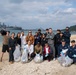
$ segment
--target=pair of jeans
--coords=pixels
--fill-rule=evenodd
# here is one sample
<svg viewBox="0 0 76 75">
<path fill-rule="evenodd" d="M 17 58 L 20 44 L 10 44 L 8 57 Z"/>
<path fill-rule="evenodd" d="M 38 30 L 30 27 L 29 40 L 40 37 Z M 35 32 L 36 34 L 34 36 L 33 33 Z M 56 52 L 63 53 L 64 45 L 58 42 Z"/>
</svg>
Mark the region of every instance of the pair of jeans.
<svg viewBox="0 0 76 75">
<path fill-rule="evenodd" d="M 12 61 L 14 61 L 14 57 L 13 52 L 14 54 L 15 48 L 13 46 L 10 51 L 9 49 L 9 62 Z"/>
</svg>

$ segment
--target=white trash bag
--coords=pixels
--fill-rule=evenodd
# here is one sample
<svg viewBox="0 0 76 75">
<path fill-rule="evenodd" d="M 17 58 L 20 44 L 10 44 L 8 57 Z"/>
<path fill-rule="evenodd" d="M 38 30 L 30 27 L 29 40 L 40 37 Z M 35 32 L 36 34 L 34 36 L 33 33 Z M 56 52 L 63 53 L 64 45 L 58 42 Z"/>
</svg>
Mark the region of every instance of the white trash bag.
<svg viewBox="0 0 76 75">
<path fill-rule="evenodd" d="M 23 63 L 27 63 L 28 61 L 28 52 L 25 48 L 22 54 L 21 61 Z"/>
<path fill-rule="evenodd" d="M 66 55 L 64 63 L 61 65 L 67 67 L 71 65 L 73 62 L 73 60 L 67 56 Z"/>
<path fill-rule="evenodd" d="M 35 62 L 37 63 L 41 63 L 43 60 L 43 56 L 40 56 L 40 54 L 36 54 L 35 58 L 34 59 Z"/>
<path fill-rule="evenodd" d="M 61 64 L 63 64 L 65 60 L 65 55 L 63 51 L 62 50 L 61 55 L 58 59 L 58 62 Z"/>
<path fill-rule="evenodd" d="M 16 47 L 16 48 L 13 55 L 14 55 L 14 60 L 15 62 L 19 62 L 21 58 L 21 56 L 20 45 L 19 45 L 17 46 Z"/>
</svg>

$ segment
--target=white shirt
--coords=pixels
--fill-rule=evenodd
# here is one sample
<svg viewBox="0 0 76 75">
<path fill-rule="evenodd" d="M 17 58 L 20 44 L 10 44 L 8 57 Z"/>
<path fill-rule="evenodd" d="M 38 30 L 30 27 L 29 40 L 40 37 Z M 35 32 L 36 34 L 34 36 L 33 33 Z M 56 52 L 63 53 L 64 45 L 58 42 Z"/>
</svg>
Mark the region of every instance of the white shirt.
<svg viewBox="0 0 76 75">
<path fill-rule="evenodd" d="M 48 48 L 46 48 L 46 54 L 50 53 L 48 52 Z"/>
<path fill-rule="evenodd" d="M 26 37 L 27 36 L 21 36 L 21 45 L 25 45 L 26 43 L 26 39 L 25 41 Z"/>
<path fill-rule="evenodd" d="M 32 54 L 34 51 L 34 46 L 32 45 L 28 46 L 28 43 L 25 47 L 29 54 Z"/>
</svg>

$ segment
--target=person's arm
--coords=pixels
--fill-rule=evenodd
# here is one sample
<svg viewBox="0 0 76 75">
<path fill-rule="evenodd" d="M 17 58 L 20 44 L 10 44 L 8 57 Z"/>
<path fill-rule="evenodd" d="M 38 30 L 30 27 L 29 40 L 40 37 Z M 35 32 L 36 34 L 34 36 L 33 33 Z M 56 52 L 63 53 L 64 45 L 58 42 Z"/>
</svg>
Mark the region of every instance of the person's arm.
<svg viewBox="0 0 76 75">
<path fill-rule="evenodd" d="M 35 39 L 33 35 L 33 37 L 32 42 L 34 45 L 34 41 Z"/>
<path fill-rule="evenodd" d="M 41 47 L 40 54 L 42 54 L 42 45 Z"/>
<path fill-rule="evenodd" d="M 25 39 L 26 43 L 28 43 L 28 37 L 27 35 Z"/>
<path fill-rule="evenodd" d="M 34 52 L 34 47 L 35 46 L 31 45 L 31 49 L 30 54 Z"/>
<path fill-rule="evenodd" d="M 54 33 L 52 33 L 50 37 L 50 39 L 52 39 L 53 41 L 54 37 Z"/>
<path fill-rule="evenodd" d="M 36 55 L 36 47 L 35 45 L 34 52 Z"/>
</svg>

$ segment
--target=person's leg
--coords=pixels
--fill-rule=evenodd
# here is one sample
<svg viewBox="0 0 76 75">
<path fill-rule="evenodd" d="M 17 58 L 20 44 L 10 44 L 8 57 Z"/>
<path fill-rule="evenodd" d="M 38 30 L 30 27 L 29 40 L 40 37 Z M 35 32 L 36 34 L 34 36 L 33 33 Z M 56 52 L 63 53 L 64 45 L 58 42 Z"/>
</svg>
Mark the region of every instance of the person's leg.
<svg viewBox="0 0 76 75">
<path fill-rule="evenodd" d="M 3 51 L 1 57 L 0 61 L 2 62 L 3 57 L 4 53 Z"/>
<path fill-rule="evenodd" d="M 46 60 L 46 58 L 44 54 L 43 56 L 43 60 Z"/>
<path fill-rule="evenodd" d="M 32 53 L 31 56 L 32 60 L 36 55 L 35 53 Z"/>
<path fill-rule="evenodd" d="M 2 62 L 3 56 L 6 51 L 6 45 L 3 45 L 2 48 L 2 52 L 0 61 Z"/>
<path fill-rule="evenodd" d="M 50 45 L 50 47 L 53 52 L 53 58 L 55 58 L 55 49 L 54 45 Z"/>
<path fill-rule="evenodd" d="M 12 60 L 12 50 L 9 50 L 9 62 L 13 61 Z"/>
<path fill-rule="evenodd" d="M 14 62 L 14 55 L 13 54 L 15 50 L 15 48 L 12 48 L 12 55 L 11 53 L 12 58 L 11 56 L 12 62 Z"/>
<path fill-rule="evenodd" d="M 47 56 L 48 61 L 51 61 L 53 57 L 53 55 L 52 54 L 48 54 L 48 58 Z"/>
</svg>

